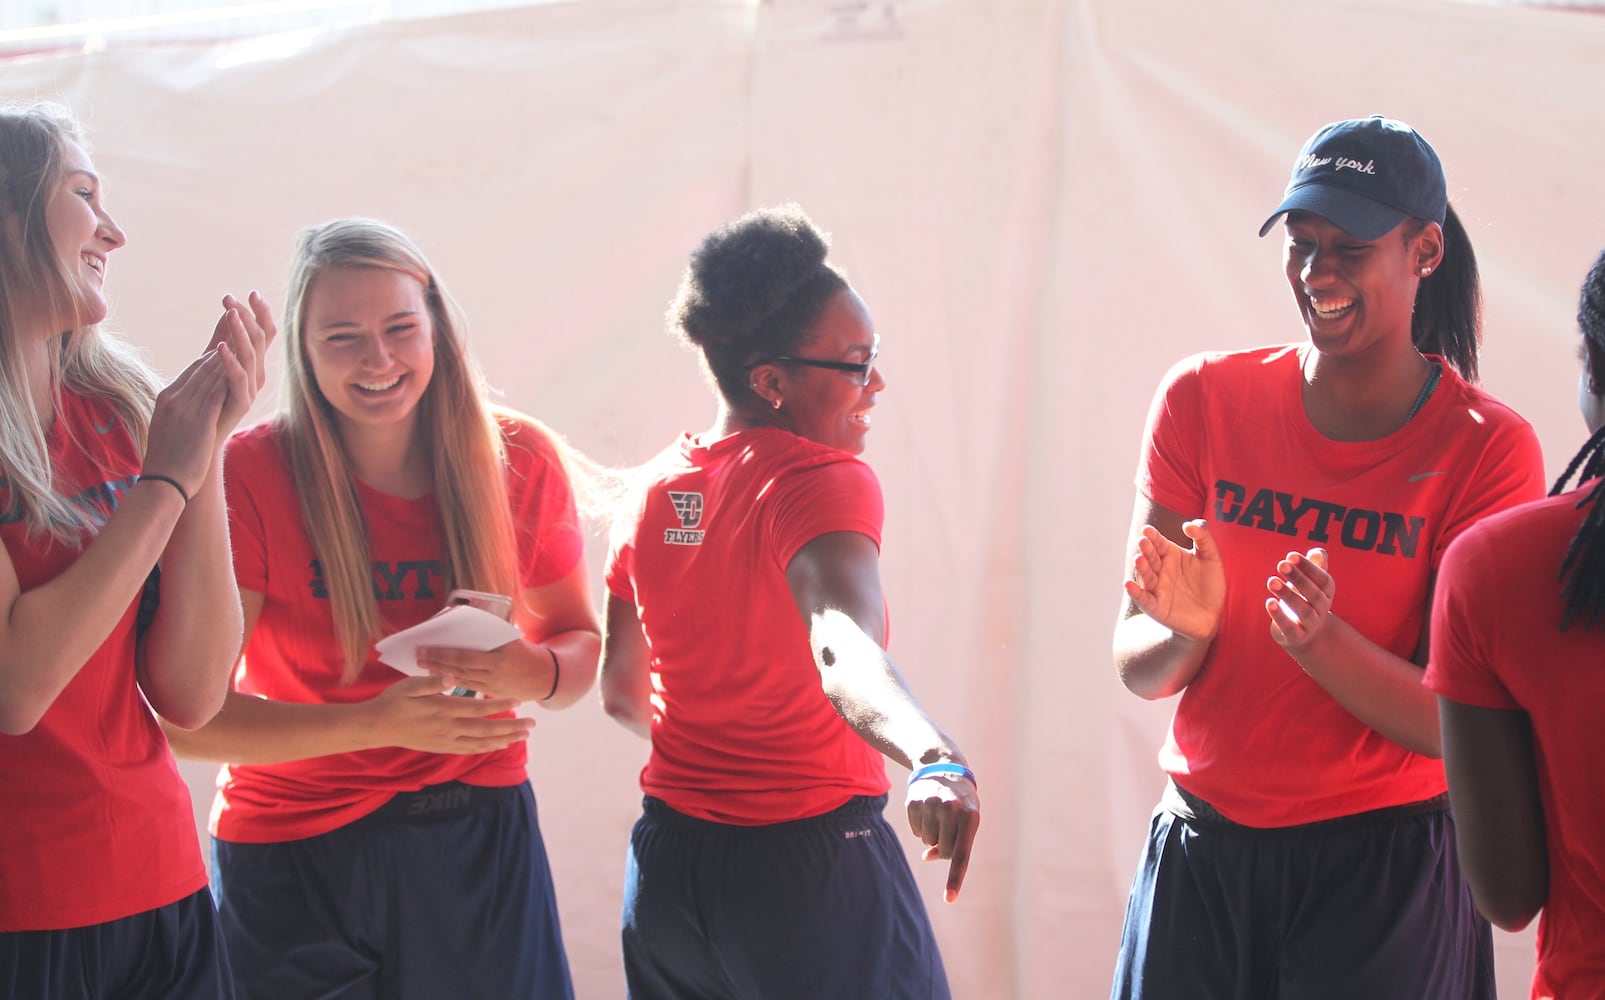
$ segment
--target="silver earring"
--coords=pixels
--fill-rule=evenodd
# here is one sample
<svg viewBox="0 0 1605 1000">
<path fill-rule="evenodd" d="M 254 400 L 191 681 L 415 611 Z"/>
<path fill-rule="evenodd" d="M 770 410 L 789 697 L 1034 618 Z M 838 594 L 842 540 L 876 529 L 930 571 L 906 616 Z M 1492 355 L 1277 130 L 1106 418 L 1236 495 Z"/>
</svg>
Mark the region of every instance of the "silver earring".
<svg viewBox="0 0 1605 1000">
<path fill-rule="evenodd" d="M 1423 266 L 1420 270 L 1420 275 L 1424 277 L 1430 275 L 1432 272 L 1432 268 L 1429 266 Z"/>
<path fill-rule="evenodd" d="M 782 400 L 779 398 L 775 398 L 772 402 L 772 406 L 775 410 L 779 410 L 782 405 Z"/>
</svg>

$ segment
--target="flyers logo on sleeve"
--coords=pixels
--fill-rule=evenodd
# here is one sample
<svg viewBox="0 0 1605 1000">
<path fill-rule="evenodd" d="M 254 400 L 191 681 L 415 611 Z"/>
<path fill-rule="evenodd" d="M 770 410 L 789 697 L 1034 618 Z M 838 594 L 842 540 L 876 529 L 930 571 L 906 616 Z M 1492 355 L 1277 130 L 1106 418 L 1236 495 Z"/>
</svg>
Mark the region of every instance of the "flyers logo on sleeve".
<svg viewBox="0 0 1605 1000">
<path fill-rule="evenodd" d="M 701 521 L 704 508 L 704 499 L 702 493 L 694 492 L 667 491 L 681 525 L 681 527 L 666 529 L 664 535 L 664 543 L 675 545 L 701 545 L 705 532 L 697 529 Z"/>
</svg>

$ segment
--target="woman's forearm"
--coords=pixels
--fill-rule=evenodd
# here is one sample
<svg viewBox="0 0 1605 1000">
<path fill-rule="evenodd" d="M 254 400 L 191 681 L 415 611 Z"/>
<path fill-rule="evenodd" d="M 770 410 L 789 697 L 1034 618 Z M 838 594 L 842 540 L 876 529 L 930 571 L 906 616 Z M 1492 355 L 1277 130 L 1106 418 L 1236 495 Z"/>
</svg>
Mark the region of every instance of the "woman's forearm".
<svg viewBox="0 0 1605 1000">
<path fill-rule="evenodd" d="M 21 592 L 9 559 L 5 565 L 11 596 L 0 616 L 0 731 L 14 735 L 29 732 L 120 621 L 159 558 L 185 507 L 181 496 L 164 483 L 135 483 L 102 529 L 73 564 L 46 584 Z"/>
<path fill-rule="evenodd" d="M 600 668 L 600 691 L 604 710 L 608 716 L 643 739 L 650 739 L 653 716 L 650 648 L 646 642 L 634 603 L 614 595 L 608 595 Z"/>
<path fill-rule="evenodd" d="M 810 623 L 810 641 L 825 693 L 839 714 L 859 735 L 884 754 L 911 770 L 921 765 L 946 760 L 964 763 L 963 754 L 947 734 L 923 711 L 884 649 L 843 611 L 827 610 L 814 614 Z"/>
<path fill-rule="evenodd" d="M 205 724 L 221 708 L 242 643 L 243 616 L 232 564 L 221 477 L 214 473 L 190 501 L 162 556 L 160 606 L 143 640 L 140 661 L 141 687 L 156 712 L 176 726 L 191 730 Z"/>
<path fill-rule="evenodd" d="M 1113 641 L 1113 656 L 1121 680 L 1128 690 L 1146 699 L 1155 700 L 1176 694 L 1186 688 L 1202 666 L 1211 645 L 1211 641 L 1193 639 L 1175 632 L 1139 611 L 1126 616 L 1117 623 Z"/>
<path fill-rule="evenodd" d="M 334 704 L 303 704 L 272 701 L 230 691 L 212 721 L 190 732 L 164 723 L 172 749 L 178 756 L 221 763 L 271 764 L 341 753 L 353 752 L 385 745 L 370 725 L 369 702 Z"/>
<path fill-rule="evenodd" d="M 1424 669 L 1381 648 L 1340 618 L 1332 614 L 1316 639 L 1293 656 L 1298 664 L 1355 718 L 1409 751 L 1432 757 L 1442 757 L 1437 701 L 1433 693 L 1422 684 Z"/>
<path fill-rule="evenodd" d="M 595 630 L 575 629 L 545 637 L 540 644 L 540 656 L 553 658 L 556 684 L 550 697 L 537 699 L 536 703 L 545 708 L 554 710 L 568 707 L 586 696 L 595 682 L 601 650 L 601 637 Z"/>
</svg>

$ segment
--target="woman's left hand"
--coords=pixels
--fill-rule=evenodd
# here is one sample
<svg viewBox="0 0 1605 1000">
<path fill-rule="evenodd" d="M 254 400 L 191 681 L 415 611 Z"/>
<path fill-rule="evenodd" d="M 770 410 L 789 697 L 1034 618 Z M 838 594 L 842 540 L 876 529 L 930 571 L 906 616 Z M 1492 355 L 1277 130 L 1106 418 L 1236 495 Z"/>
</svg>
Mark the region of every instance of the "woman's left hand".
<svg viewBox="0 0 1605 1000">
<path fill-rule="evenodd" d="M 927 845 L 922 857 L 927 861 L 949 859 L 950 863 L 944 898 L 949 903 L 956 901 L 969 864 L 973 842 L 980 822 L 980 807 L 977 787 L 972 779 L 948 774 L 927 776 L 909 786 L 906 803 L 908 817 L 913 833 Z"/>
<path fill-rule="evenodd" d="M 1321 548 L 1313 548 L 1307 553 L 1291 552 L 1276 566 L 1277 574 L 1268 579 L 1267 588 L 1271 596 L 1266 601 L 1266 610 L 1270 619 L 1272 637 L 1286 650 L 1295 657 L 1315 641 L 1330 618 L 1335 592 L 1335 581 L 1327 568 L 1327 552 Z"/>
<path fill-rule="evenodd" d="M 266 351 L 278 333 L 271 310 L 259 292 L 251 291 L 245 304 L 228 294 L 222 299 L 223 312 L 214 329 L 208 349 L 226 347 L 234 362 L 228 367 L 229 393 L 218 418 L 217 439 L 219 446 L 253 405 L 266 377 Z"/>
<path fill-rule="evenodd" d="M 521 638 L 487 652 L 436 647 L 420 648 L 416 654 L 419 666 L 437 675 L 450 675 L 458 685 L 492 698 L 512 698 L 522 701 L 534 701 L 546 698 L 551 691 L 556 676 L 553 657 L 545 646 Z"/>
</svg>

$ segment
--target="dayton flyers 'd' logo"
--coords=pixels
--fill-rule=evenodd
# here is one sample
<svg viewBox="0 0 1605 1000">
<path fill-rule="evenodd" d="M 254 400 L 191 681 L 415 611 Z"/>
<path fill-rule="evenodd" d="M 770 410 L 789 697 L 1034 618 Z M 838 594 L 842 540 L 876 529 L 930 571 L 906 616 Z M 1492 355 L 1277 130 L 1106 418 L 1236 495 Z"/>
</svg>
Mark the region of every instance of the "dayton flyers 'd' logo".
<svg viewBox="0 0 1605 1000">
<path fill-rule="evenodd" d="M 669 496 L 681 521 L 681 526 L 688 529 L 697 527 L 701 519 L 703 508 L 703 497 L 701 493 L 695 492 L 683 492 L 669 491 Z"/>
<path fill-rule="evenodd" d="M 664 543 L 678 545 L 701 545 L 705 533 L 700 530 L 695 530 L 700 523 L 704 507 L 704 499 L 702 494 L 698 492 L 667 491 L 682 527 L 665 529 Z"/>
</svg>

